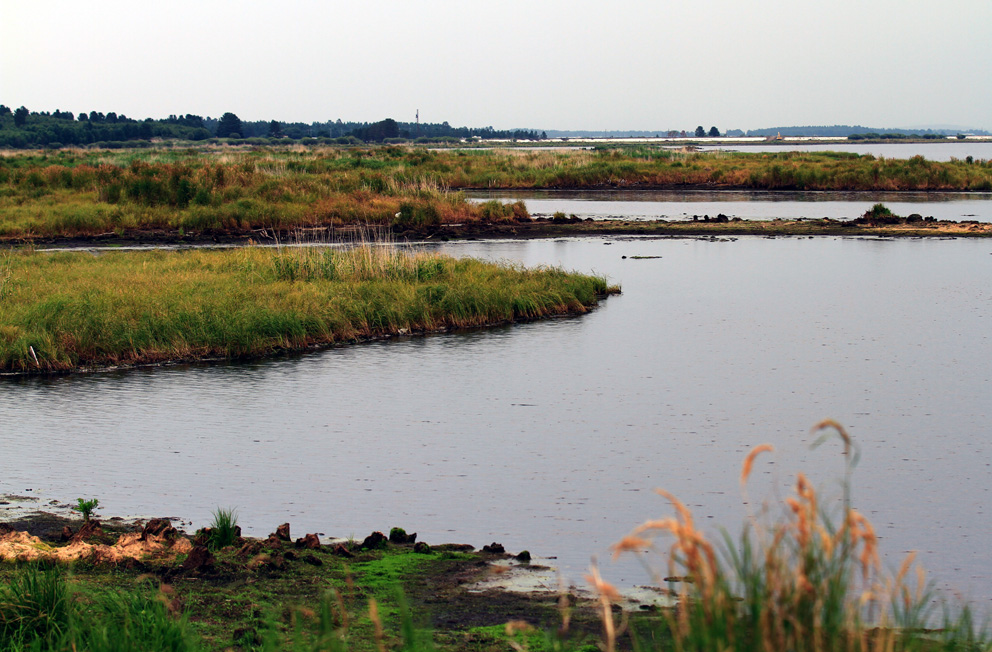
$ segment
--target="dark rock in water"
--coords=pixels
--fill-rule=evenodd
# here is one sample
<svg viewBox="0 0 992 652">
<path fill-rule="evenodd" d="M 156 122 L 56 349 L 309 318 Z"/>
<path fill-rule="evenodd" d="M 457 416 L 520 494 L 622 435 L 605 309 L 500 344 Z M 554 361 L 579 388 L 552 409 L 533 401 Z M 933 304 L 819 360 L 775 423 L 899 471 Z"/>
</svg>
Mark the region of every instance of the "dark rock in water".
<svg viewBox="0 0 992 652">
<path fill-rule="evenodd" d="M 469 544 L 440 544 L 431 548 L 436 552 L 471 552 L 475 550 L 475 547 Z"/>
<path fill-rule="evenodd" d="M 505 549 L 503 545 L 496 542 L 494 542 L 489 545 L 484 546 L 482 550 L 484 552 L 495 554 L 505 554 Z"/>
<path fill-rule="evenodd" d="M 389 539 L 390 542 L 396 544 L 412 544 L 416 542 L 417 533 L 407 535 L 404 529 L 395 527 L 390 530 Z"/>
<path fill-rule="evenodd" d="M 354 554 L 350 551 L 342 544 L 338 544 L 332 549 L 332 553 L 338 556 L 349 558 L 354 557 Z"/>
<path fill-rule="evenodd" d="M 185 572 L 204 572 L 212 569 L 215 561 L 214 557 L 207 547 L 202 545 L 195 545 L 192 549 L 180 568 Z"/>
<path fill-rule="evenodd" d="M 60 541 L 65 542 L 71 540 L 74 535 L 73 530 L 68 526 L 63 526 L 60 536 Z M 3 525 L 4 524 L 0 524 L 0 534 L 4 533 Z"/>
<path fill-rule="evenodd" d="M 323 561 L 312 553 L 303 556 L 302 559 L 305 563 L 315 566 L 323 566 Z"/>
<path fill-rule="evenodd" d="M 308 533 L 302 538 L 296 540 L 295 545 L 296 548 L 300 548 L 312 550 L 319 550 L 321 546 L 318 536 L 314 533 Z"/>
<path fill-rule="evenodd" d="M 516 560 L 526 563 L 531 561 L 531 555 L 528 550 L 524 550 L 515 556 Z"/>
<path fill-rule="evenodd" d="M 432 550 L 428 544 L 422 541 L 415 544 L 413 550 L 415 553 L 426 554 L 431 554 Z"/>
<path fill-rule="evenodd" d="M 282 541 L 288 542 L 292 541 L 290 534 L 290 523 L 285 523 L 277 527 L 275 534 L 275 537 Z"/>
<path fill-rule="evenodd" d="M 365 538 L 360 547 L 362 549 L 378 549 L 386 547 L 387 539 L 386 537 L 382 532 L 376 531 Z"/>
</svg>

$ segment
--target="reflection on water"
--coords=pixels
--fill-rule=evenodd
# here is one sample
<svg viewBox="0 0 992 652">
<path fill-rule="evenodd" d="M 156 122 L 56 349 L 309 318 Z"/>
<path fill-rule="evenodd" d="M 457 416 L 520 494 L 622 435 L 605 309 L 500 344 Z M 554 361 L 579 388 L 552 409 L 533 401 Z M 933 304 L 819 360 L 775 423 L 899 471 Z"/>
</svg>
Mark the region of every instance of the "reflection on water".
<svg viewBox="0 0 992 652">
<path fill-rule="evenodd" d="M 695 217 L 724 215 L 751 220 L 782 219 L 823 219 L 849 220 L 860 217 L 876 203 L 882 202 L 897 215 L 906 216 L 915 213 L 940 220 L 992 222 L 992 193 L 934 193 L 769 191 L 673 191 L 627 190 L 574 191 L 564 190 L 500 190 L 496 191 L 474 191 L 465 193 L 473 201 L 499 200 L 504 202 L 523 201 L 533 216 L 549 216 L 559 212 L 584 218 L 604 219 L 688 221 Z"/>
<path fill-rule="evenodd" d="M 846 424 L 864 449 L 855 487 L 855 502 L 875 523 L 891 561 L 915 548 L 934 575 L 984 600 L 992 598 L 988 553 L 992 444 L 987 435 L 992 389 L 990 242 L 969 240 L 740 238 L 732 242 L 634 238 L 439 244 L 448 253 L 596 271 L 623 285 L 624 292 L 587 316 L 496 329 L 370 344 L 245 365 L 192 366 L 4 383 L 0 388 L 0 493 L 25 493 L 66 500 L 96 496 L 107 513 L 185 516 L 202 526 L 217 506 L 237 506 L 248 534 L 265 535 L 287 519 L 297 535 L 312 531 L 347 537 L 399 525 L 430 542 L 504 543 L 509 550 L 554 556 L 573 581 L 597 553 L 608 577 L 629 585 L 646 581 L 638 565 L 608 563 L 606 548 L 640 521 L 670 512 L 652 488 L 663 487 L 684 498 L 703 522 L 733 527 L 741 521 L 737 475 L 743 455 L 754 445 L 770 441 L 778 450 L 777 462 L 756 468 L 752 496 L 782 492 L 800 467 L 835 495 L 842 464 L 838 446 L 809 451 L 809 426 L 827 416 Z"/>
</svg>

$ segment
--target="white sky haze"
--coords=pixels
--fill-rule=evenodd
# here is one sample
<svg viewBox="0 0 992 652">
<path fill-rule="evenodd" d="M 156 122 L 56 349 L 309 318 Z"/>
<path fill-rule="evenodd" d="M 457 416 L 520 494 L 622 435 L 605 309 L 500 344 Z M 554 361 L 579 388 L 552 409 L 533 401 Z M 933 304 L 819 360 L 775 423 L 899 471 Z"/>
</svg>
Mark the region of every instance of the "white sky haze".
<svg viewBox="0 0 992 652">
<path fill-rule="evenodd" d="M 618 130 L 692 129 L 697 125 L 747 129 L 775 126 L 853 124 L 882 128 L 939 125 L 992 129 L 992 0 L 833 0 L 772 0 L 456 1 L 180 0 L 156 3 L 132 0 L 0 0 L 0 103 L 33 110 L 114 111 L 138 119 L 188 113 L 217 117 L 229 110 L 248 120 L 313 121 L 394 119 L 411 122 L 418 108 L 422 121 L 508 128 Z"/>
</svg>

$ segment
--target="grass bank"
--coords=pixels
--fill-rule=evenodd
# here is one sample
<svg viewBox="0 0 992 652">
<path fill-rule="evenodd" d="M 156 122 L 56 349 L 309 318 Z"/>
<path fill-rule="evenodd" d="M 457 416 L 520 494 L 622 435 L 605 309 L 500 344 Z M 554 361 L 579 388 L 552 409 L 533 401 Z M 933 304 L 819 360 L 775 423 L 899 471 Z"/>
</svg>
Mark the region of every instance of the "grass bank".
<svg viewBox="0 0 992 652">
<path fill-rule="evenodd" d="M 601 278 L 565 272 L 555 268 L 530 269 L 425 253 L 406 253 L 390 247 L 368 245 L 350 249 L 308 247 L 102 253 L 9 251 L 0 255 L 0 370 L 7 372 L 64 372 L 82 368 L 218 358 L 244 358 L 406 333 L 433 332 L 585 312 L 607 293 L 618 291 Z"/>
<path fill-rule="evenodd" d="M 992 191 L 992 162 L 980 160 L 933 162 L 917 156 L 905 161 L 837 152 L 713 153 L 678 152 L 654 147 L 617 147 L 577 151 L 467 150 L 437 151 L 424 148 L 390 146 L 374 148 L 254 148 L 146 149 L 109 152 L 70 150 L 47 153 L 7 153 L 0 157 L 0 241 L 106 236 L 118 237 L 152 231 L 184 236 L 238 235 L 304 228 L 333 228 L 374 224 L 405 233 L 428 233 L 446 224 L 503 225 L 530 221 L 524 204 L 475 203 L 465 200 L 462 189 L 697 187 L 723 189 L 890 191 Z"/>
</svg>

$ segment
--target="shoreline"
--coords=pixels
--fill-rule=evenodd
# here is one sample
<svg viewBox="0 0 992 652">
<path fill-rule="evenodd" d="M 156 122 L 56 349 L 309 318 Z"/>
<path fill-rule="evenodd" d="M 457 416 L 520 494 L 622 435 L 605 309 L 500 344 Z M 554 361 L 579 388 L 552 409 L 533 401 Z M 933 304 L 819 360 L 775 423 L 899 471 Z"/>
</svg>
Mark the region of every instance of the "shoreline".
<svg viewBox="0 0 992 652">
<path fill-rule="evenodd" d="M 755 220 L 718 216 L 711 218 L 683 221 L 655 220 L 595 220 L 591 218 L 534 217 L 527 221 L 493 224 L 471 223 L 452 223 L 429 229 L 398 230 L 393 232 L 394 244 L 414 244 L 450 241 L 504 239 L 540 239 L 558 237 L 601 235 L 645 235 L 683 237 L 729 235 L 834 236 L 838 235 L 913 238 L 967 237 L 971 238 L 992 237 L 992 223 L 973 221 L 910 221 L 905 218 L 894 224 L 874 223 L 864 218 L 842 221 L 829 218 L 814 218 Z M 202 247 L 233 248 L 255 245 L 293 247 L 299 245 L 326 246 L 362 243 L 368 229 L 364 227 L 312 227 L 277 231 L 265 230 L 186 233 L 164 229 L 58 237 L 18 238 L 0 239 L 0 249 L 41 248 L 84 249 L 90 247 L 152 249 L 161 247 L 190 248 Z"/>
<path fill-rule="evenodd" d="M 76 591 L 93 595 L 100 591 L 167 598 L 170 615 L 190 623 L 204 650 L 253 649 L 264 637 L 292 633 L 299 617 L 329 606 L 360 650 L 368 649 L 362 641 L 393 639 L 404 634 L 400 616 L 413 617 L 417 629 L 434 640 L 438 650 L 502 651 L 516 636 L 506 623 L 514 623 L 526 637 L 541 638 L 549 631 L 577 646 L 598 641 L 603 631 L 601 600 L 594 591 L 583 586 L 560 586 L 550 558 L 533 557 L 526 551 L 511 553 L 496 541 L 486 545 L 426 543 L 398 528 L 373 532 L 363 539 L 331 539 L 312 533 L 291 533 L 291 524 L 282 523 L 267 537 L 242 537 L 236 523 L 230 544 L 219 546 L 209 526 L 190 534 L 167 518 L 90 520 L 37 512 L 9 522 L 0 517 L 0 582 L 9 581 L 32 568 L 68 569 Z M 638 587 L 618 595 L 611 608 L 642 624 L 660 624 L 675 602 L 669 589 Z M 378 604 L 383 617 L 378 634 L 366 616 Z M 624 639 L 622 649 L 630 649 L 630 639 Z"/>
</svg>

